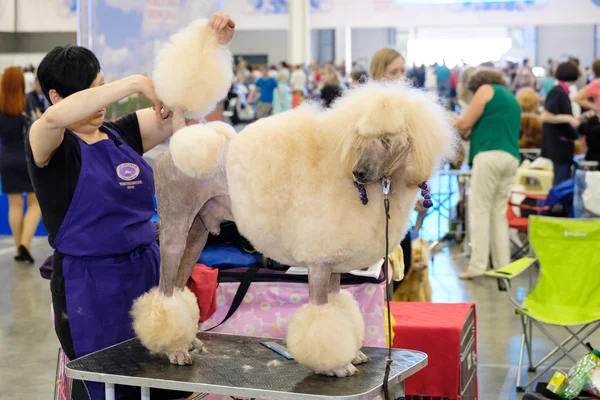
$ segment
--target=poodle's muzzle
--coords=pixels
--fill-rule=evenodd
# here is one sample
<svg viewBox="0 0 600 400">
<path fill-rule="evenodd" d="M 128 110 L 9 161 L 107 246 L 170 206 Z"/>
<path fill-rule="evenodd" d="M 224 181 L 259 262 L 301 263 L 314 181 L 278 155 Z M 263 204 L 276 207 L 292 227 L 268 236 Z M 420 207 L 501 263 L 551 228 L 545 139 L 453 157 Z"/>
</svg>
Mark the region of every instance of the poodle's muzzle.
<svg viewBox="0 0 600 400">
<path fill-rule="evenodd" d="M 375 182 L 381 179 L 383 175 L 383 169 L 381 163 L 375 163 L 367 161 L 365 162 L 359 162 L 354 166 L 352 173 L 353 177 L 356 182 L 360 184 L 365 185 Z"/>
</svg>

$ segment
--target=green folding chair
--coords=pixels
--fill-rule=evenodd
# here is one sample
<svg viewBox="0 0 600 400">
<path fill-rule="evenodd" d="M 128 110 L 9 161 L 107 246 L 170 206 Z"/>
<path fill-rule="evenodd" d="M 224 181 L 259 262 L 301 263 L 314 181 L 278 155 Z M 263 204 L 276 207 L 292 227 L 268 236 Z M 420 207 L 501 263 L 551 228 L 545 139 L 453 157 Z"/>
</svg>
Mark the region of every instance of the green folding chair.
<svg viewBox="0 0 600 400">
<path fill-rule="evenodd" d="M 532 257 L 520 259 L 503 268 L 486 273 L 487 276 L 503 280 L 506 285 L 509 298 L 516 307 L 516 312 L 520 317 L 523 331 L 521 343 L 518 374 L 516 387 L 518 392 L 523 392 L 556 364 L 566 357 L 574 363 L 577 361 L 570 353 L 580 345 L 586 348 L 584 341 L 600 327 L 600 219 L 570 219 L 535 216 L 529 216 L 529 239 L 531 246 Z M 532 328 L 533 324 L 557 346 L 534 365 L 532 358 Z M 534 265 L 539 266 L 537 280 L 530 279 L 529 291 L 522 303 L 517 300 L 510 290 L 510 281 L 528 270 L 532 274 Z M 527 348 L 529 371 L 535 373 L 539 367 L 559 351 L 563 353 L 527 383 L 521 386 L 522 367 L 525 347 Z M 556 325 L 564 327 L 570 336 L 560 343 L 542 324 Z"/>
</svg>

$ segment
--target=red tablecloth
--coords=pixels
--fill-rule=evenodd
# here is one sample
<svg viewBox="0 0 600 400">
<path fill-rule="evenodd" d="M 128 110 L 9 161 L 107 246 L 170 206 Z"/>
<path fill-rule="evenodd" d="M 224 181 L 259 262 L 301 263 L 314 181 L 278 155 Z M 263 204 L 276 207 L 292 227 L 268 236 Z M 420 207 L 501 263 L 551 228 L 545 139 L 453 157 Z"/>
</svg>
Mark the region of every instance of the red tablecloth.
<svg viewBox="0 0 600 400">
<path fill-rule="evenodd" d="M 406 380 L 406 395 L 423 395 L 447 398 L 452 400 L 459 399 L 460 393 L 460 360 L 462 331 L 470 312 L 475 306 L 471 304 L 462 303 L 456 304 L 392 302 L 390 310 L 395 320 L 393 347 L 422 351 L 428 355 L 428 366 Z"/>
</svg>

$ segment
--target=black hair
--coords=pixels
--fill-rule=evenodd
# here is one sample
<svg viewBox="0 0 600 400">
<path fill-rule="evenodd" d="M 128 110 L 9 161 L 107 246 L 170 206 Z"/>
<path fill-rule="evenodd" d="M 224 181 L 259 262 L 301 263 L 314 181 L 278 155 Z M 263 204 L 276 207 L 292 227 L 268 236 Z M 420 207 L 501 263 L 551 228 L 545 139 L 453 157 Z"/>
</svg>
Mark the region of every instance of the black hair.
<svg viewBox="0 0 600 400">
<path fill-rule="evenodd" d="M 580 72 L 577 66 L 572 62 L 564 62 L 559 65 L 557 69 L 555 74 L 555 78 L 560 81 L 569 82 L 574 82 L 578 80 L 580 75 Z"/>
<path fill-rule="evenodd" d="M 75 93 L 89 88 L 96 78 L 101 69 L 99 61 L 92 51 L 86 48 L 78 46 L 67 45 L 65 46 L 57 46 L 47 54 L 38 66 L 37 76 L 42 90 L 46 98 L 51 102 L 49 94 L 50 90 L 54 88 L 61 97 L 65 98 Z"/>
</svg>

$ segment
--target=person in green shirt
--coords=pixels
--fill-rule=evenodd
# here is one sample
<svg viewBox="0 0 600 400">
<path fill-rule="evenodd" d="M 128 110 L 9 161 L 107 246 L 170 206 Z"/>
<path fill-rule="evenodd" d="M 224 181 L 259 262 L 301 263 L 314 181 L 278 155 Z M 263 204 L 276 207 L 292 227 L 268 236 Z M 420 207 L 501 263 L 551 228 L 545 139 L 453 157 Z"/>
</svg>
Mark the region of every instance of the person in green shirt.
<svg viewBox="0 0 600 400">
<path fill-rule="evenodd" d="M 456 121 L 457 127 L 462 137 L 470 140 L 469 163 L 472 167 L 471 196 L 469 203 L 469 219 L 472 242 L 472 253 L 468 269 L 459 275 L 459 279 L 469 279 L 484 275 L 491 253 L 494 270 L 505 266 L 510 263 L 510 250 L 509 231 L 506 213 L 510 187 L 513 183 L 520 160 L 519 143 L 521 120 L 521 109 L 514 95 L 508 87 L 501 72 L 493 69 L 483 68 L 474 73 L 469 80 L 468 88 L 474 95 L 467 112 Z"/>
</svg>

